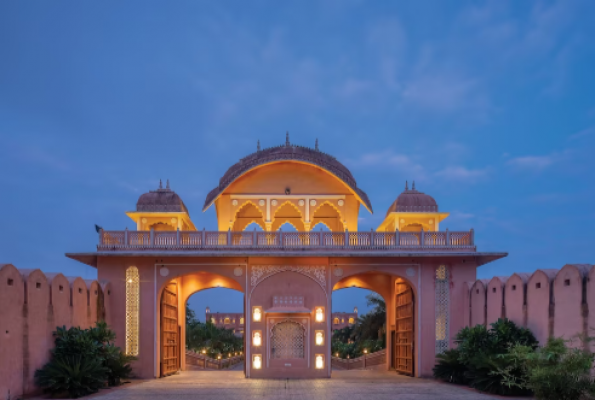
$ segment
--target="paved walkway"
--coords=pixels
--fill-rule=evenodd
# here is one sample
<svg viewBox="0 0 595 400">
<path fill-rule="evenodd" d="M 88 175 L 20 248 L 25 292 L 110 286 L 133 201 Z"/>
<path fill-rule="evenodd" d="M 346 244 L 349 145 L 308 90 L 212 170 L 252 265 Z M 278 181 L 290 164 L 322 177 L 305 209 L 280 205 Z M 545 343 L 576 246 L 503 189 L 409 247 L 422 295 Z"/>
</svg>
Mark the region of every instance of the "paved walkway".
<svg viewBox="0 0 595 400">
<path fill-rule="evenodd" d="M 284 399 L 298 400 L 305 399 L 371 400 L 490 400 L 498 397 L 480 394 L 465 388 L 423 379 L 408 378 L 387 371 L 333 371 L 332 379 L 306 380 L 269 380 L 243 379 L 243 371 L 213 371 L 185 372 L 162 379 L 152 380 L 137 384 L 131 384 L 115 390 L 104 390 L 91 397 L 105 400 L 146 400 L 177 399 L 248 400 L 257 399 L 261 400 Z"/>
</svg>

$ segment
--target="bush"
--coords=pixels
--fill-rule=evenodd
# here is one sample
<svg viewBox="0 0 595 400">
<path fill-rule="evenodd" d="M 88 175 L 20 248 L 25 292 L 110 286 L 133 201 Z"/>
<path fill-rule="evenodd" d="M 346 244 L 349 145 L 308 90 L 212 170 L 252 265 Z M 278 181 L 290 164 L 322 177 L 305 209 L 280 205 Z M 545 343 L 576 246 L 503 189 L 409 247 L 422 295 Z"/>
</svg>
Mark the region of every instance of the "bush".
<svg viewBox="0 0 595 400">
<path fill-rule="evenodd" d="M 443 381 L 458 384 L 468 383 L 465 374 L 467 370 L 466 366 L 460 360 L 460 351 L 455 349 L 451 349 L 445 351 L 445 352 L 436 356 L 438 362 L 433 369 L 434 377 Z"/>
<path fill-rule="evenodd" d="M 499 319 L 488 329 L 481 325 L 463 328 L 455 337 L 455 341 L 458 345 L 456 350 L 450 350 L 437 357 L 438 362 L 433 371 L 436 378 L 454 383 L 466 383 L 470 386 L 480 391 L 502 395 L 520 395 L 529 393 L 529 389 L 517 385 L 509 384 L 513 377 L 520 379 L 524 371 L 515 358 L 509 356 L 510 348 L 517 344 L 533 349 L 539 344 L 530 330 L 516 326 L 512 321 L 505 319 Z"/>
<path fill-rule="evenodd" d="M 566 341 L 560 338 L 550 338 L 545 346 L 534 351 L 526 346 L 518 345 L 511 350 L 511 357 L 515 358 L 520 366 L 524 370 L 524 374 L 520 379 L 512 375 L 507 375 L 506 380 L 509 385 L 527 389 L 533 391 L 537 400 L 576 400 L 583 399 L 586 395 L 595 395 L 595 384 L 590 374 L 595 355 L 583 349 L 568 347 Z"/>
<path fill-rule="evenodd" d="M 98 322 L 95 327 L 88 329 L 58 327 L 55 333 L 55 347 L 51 353 L 51 360 L 41 369 L 36 371 L 35 375 L 36 385 L 53 396 L 65 393 L 74 398 L 97 392 L 101 388 L 107 385 L 112 386 L 121 384 L 122 380 L 130 377 L 131 371 L 130 362 L 137 358 L 125 354 L 111 342 L 116 339 L 114 332 L 110 330 L 105 322 Z"/>
</svg>

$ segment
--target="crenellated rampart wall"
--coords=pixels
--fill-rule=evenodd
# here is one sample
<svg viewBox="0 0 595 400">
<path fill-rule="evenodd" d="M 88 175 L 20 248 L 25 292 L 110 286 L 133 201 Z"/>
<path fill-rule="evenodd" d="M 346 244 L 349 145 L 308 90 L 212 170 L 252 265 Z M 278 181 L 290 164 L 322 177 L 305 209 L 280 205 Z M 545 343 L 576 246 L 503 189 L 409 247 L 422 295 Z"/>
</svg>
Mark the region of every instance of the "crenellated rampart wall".
<svg viewBox="0 0 595 400">
<path fill-rule="evenodd" d="M 494 277 L 490 280 L 482 279 L 476 281 L 469 287 L 469 316 L 472 326 L 478 324 L 488 325 L 500 318 L 508 318 L 520 326 L 530 328 L 542 345 L 549 336 L 562 337 L 573 340 L 574 345 L 583 346 L 577 335 L 585 335 L 595 336 L 595 279 L 591 279 L 595 273 L 595 266 L 586 264 L 568 264 L 560 269 L 539 269 L 532 273 L 516 273 L 508 277 Z"/>
<path fill-rule="evenodd" d="M 31 270 L 17 269 L 11 264 L 0 264 L 0 398 L 16 398 L 21 395 L 35 393 L 34 378 L 35 371 L 41 367 L 49 360 L 50 352 L 54 344 L 53 333 L 58 326 L 89 328 L 99 319 L 110 323 L 110 284 L 91 280 L 84 280 L 79 277 L 66 277 L 59 273 L 44 273 L 38 269 Z"/>
</svg>

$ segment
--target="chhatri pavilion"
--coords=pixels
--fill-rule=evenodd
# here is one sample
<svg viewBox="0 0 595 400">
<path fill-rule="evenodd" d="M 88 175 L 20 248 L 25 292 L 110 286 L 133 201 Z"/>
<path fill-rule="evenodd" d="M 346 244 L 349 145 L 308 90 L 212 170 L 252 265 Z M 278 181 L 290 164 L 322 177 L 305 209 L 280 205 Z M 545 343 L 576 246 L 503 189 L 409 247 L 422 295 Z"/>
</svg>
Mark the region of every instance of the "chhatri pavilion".
<svg viewBox="0 0 595 400">
<path fill-rule="evenodd" d="M 334 157 L 315 148 L 293 145 L 287 137 L 285 145 L 257 150 L 230 167 L 206 197 L 202 211 L 215 207 L 218 225 L 215 230 L 197 230 L 181 197 L 167 185 L 139 196 L 135 210 L 126 213 L 136 224 L 136 230 L 100 230 L 97 250 L 89 253 L 71 253 L 66 256 L 97 268 L 99 281 L 110 281 L 111 289 L 105 293 L 106 319 L 117 334 L 117 344 L 139 359 L 133 366 L 135 374 L 142 378 L 163 377 L 185 369 L 185 307 L 190 296 L 200 290 L 217 287 L 234 289 L 244 293 L 245 377 L 250 378 L 322 378 L 331 376 L 332 292 L 343 288 L 358 287 L 375 291 L 386 300 L 386 369 L 413 376 L 431 376 L 436 356 L 453 345 L 454 334 L 470 323 L 468 287 L 476 281 L 476 268 L 508 254 L 479 252 L 475 246 L 473 229 L 458 232 L 439 229 L 441 222 L 450 214 L 440 211 L 434 198 L 417 190 L 414 183 L 397 196 L 376 231 L 358 231 L 358 217 L 362 207 L 372 213 L 372 203 L 348 169 Z M 287 222 L 297 231 L 285 231 L 279 228 Z M 262 229 L 252 229 L 255 223 Z"/>
</svg>

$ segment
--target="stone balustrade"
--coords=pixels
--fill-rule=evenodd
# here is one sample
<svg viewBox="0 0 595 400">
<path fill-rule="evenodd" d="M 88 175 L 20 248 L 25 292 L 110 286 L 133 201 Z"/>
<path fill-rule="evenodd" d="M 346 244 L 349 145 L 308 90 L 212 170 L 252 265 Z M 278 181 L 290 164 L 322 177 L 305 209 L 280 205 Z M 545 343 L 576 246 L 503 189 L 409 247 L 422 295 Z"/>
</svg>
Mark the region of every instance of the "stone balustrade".
<svg viewBox="0 0 595 400">
<path fill-rule="evenodd" d="M 272 232 L 246 231 L 235 232 L 231 231 L 117 231 L 100 231 L 99 238 L 98 251 L 138 250 L 255 250 L 336 250 L 359 251 L 382 250 L 407 251 L 452 251 L 475 252 L 474 232 L 472 228 L 470 231 L 463 231 L 379 232 L 327 232 L 323 231 L 297 232 L 276 231 Z"/>
<path fill-rule="evenodd" d="M 344 370 L 365 369 L 374 367 L 386 364 L 386 348 L 377 352 L 369 354 L 364 355 L 356 358 L 350 359 L 346 359 L 333 356 L 331 360 L 331 364 L 334 369 Z"/>
</svg>

